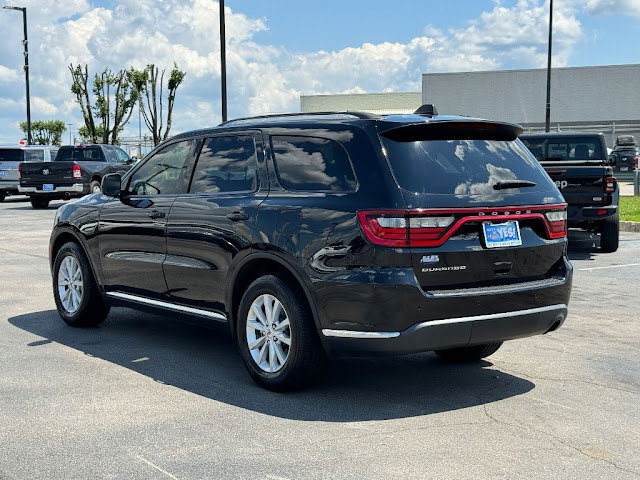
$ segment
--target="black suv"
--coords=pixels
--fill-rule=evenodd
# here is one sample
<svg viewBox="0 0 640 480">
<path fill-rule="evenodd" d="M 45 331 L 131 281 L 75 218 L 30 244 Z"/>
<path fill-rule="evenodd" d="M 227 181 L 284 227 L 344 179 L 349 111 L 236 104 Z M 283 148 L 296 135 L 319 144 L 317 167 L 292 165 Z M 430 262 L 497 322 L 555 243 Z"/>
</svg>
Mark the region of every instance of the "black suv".
<svg viewBox="0 0 640 480">
<path fill-rule="evenodd" d="M 233 120 L 218 127 L 181 134 L 160 145 L 126 175 L 105 175 L 100 192 L 62 206 L 57 212 L 50 247 L 55 303 L 63 320 L 73 326 L 97 325 L 105 319 L 111 306 L 156 307 L 182 315 L 195 315 L 227 323 L 237 342 L 248 371 L 257 383 L 274 391 L 296 388 L 311 380 L 325 355 L 396 354 L 435 350 L 442 357 L 456 361 L 474 361 L 494 353 L 505 340 L 552 332 L 565 321 L 573 270 L 566 255 L 567 207 L 560 193 L 533 156 L 517 138 L 522 129 L 517 125 L 466 118 L 424 114 L 380 116 L 353 112 L 282 115 Z"/>
</svg>

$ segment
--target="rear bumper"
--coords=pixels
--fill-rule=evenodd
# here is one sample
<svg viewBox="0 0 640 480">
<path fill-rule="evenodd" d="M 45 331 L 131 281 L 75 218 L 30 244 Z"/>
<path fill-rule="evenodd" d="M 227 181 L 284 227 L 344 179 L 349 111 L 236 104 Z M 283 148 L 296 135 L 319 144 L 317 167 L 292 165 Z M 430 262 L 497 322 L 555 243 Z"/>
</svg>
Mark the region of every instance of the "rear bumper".
<svg viewBox="0 0 640 480">
<path fill-rule="evenodd" d="M 567 304 L 559 304 L 549 306 L 492 314 L 443 319 L 418 323 L 400 332 L 363 332 L 344 330 L 322 329 L 323 341 L 332 353 L 353 354 L 393 354 L 412 353 L 502 341 L 543 334 L 557 329 L 563 324 L 567 314 Z"/>
<path fill-rule="evenodd" d="M 608 205 L 606 206 L 588 206 L 582 207 L 568 206 L 568 226 L 571 227 L 578 226 L 587 222 L 600 221 L 618 214 L 618 205 Z"/>
<path fill-rule="evenodd" d="M 64 198 L 73 195 L 84 195 L 86 189 L 84 185 L 79 183 L 68 186 L 55 186 L 53 190 L 48 190 L 46 191 L 42 189 L 42 185 L 38 186 L 18 186 L 18 191 L 23 194 L 30 195 L 34 195 L 52 198 Z"/>
</svg>

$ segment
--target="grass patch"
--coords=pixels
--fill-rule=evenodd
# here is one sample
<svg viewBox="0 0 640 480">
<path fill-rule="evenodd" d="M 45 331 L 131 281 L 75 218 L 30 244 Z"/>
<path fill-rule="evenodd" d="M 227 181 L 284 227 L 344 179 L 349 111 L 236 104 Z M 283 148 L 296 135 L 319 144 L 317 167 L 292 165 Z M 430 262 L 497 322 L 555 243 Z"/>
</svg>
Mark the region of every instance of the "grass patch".
<svg viewBox="0 0 640 480">
<path fill-rule="evenodd" d="M 620 196 L 620 219 L 624 221 L 636 221 L 640 222 L 640 196 Z"/>
</svg>

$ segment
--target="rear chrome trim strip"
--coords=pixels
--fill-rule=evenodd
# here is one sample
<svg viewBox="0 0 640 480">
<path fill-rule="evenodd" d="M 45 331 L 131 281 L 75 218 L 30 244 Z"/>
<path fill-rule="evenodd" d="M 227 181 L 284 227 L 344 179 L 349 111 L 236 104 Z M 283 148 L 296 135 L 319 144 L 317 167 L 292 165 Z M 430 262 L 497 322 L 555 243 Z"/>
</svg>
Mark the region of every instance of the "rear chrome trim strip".
<svg viewBox="0 0 640 480">
<path fill-rule="evenodd" d="M 329 337 L 351 338 L 362 339 L 382 339 L 397 338 L 403 333 L 410 333 L 419 329 L 451 324 L 491 320 L 517 317 L 555 311 L 566 311 L 567 304 L 557 304 L 549 306 L 531 309 L 484 315 L 435 320 L 418 323 L 401 332 L 371 332 L 346 330 L 324 329 L 322 331 L 323 335 Z"/>
<path fill-rule="evenodd" d="M 358 338 L 362 339 L 369 338 L 374 338 L 378 339 L 383 338 L 392 338 L 400 336 L 400 332 L 373 332 L 359 331 L 343 330 L 327 329 L 323 329 L 322 332 L 324 336 L 330 337 L 353 338 Z"/>
<path fill-rule="evenodd" d="M 124 293 L 120 292 L 108 292 L 105 294 L 109 297 L 120 299 L 136 303 L 184 313 L 210 318 L 220 321 L 227 322 L 227 316 L 217 313 L 208 311 L 161 301 Z"/>
</svg>

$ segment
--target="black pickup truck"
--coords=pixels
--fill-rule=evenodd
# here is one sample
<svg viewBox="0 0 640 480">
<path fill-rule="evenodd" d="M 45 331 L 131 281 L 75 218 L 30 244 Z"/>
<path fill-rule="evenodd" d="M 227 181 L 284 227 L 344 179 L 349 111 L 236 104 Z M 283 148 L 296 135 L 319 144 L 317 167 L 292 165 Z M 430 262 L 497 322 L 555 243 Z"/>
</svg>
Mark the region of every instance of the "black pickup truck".
<svg viewBox="0 0 640 480">
<path fill-rule="evenodd" d="M 124 150 L 112 145 L 79 145 L 75 146 L 61 146 L 53 162 L 24 162 L 19 165 L 19 192 L 29 196 L 33 208 L 46 208 L 51 200 L 73 198 L 100 191 L 102 176 L 111 173 L 118 173 L 122 174 L 131 168 L 131 160 Z"/>
<path fill-rule="evenodd" d="M 619 188 L 607 153 L 606 140 L 603 134 L 583 132 L 554 132 L 546 133 L 522 134 L 520 138 L 539 161 L 560 190 L 568 204 L 568 226 L 586 229 L 600 234 L 600 247 L 603 252 L 613 252 L 618 249 L 619 239 Z"/>
</svg>

